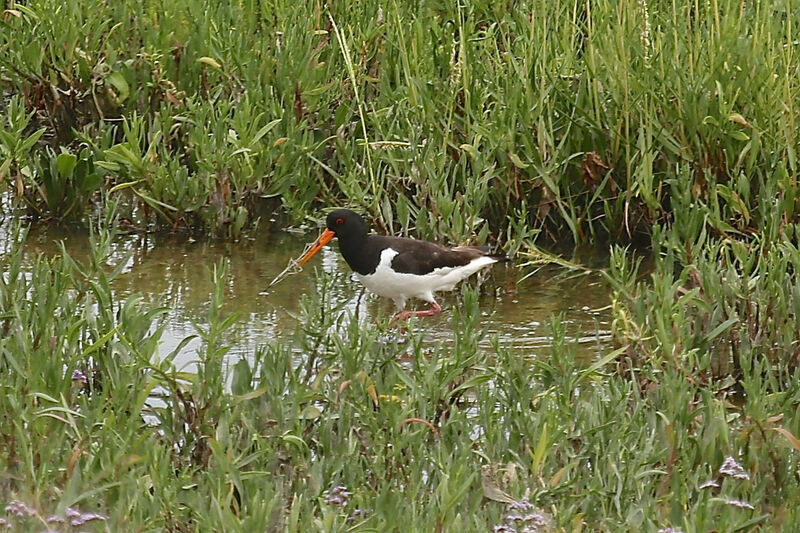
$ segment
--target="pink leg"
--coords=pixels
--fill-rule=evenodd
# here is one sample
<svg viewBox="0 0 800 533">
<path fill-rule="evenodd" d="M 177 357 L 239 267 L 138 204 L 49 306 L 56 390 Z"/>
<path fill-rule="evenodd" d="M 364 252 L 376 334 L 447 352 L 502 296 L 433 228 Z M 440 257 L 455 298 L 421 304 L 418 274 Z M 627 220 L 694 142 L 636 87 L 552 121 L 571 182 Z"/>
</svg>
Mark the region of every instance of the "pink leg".
<svg viewBox="0 0 800 533">
<path fill-rule="evenodd" d="M 418 311 L 413 312 L 415 316 L 434 316 L 439 314 L 443 311 L 439 304 L 435 301 L 433 301 L 430 308 L 426 310 Z"/>
<path fill-rule="evenodd" d="M 430 308 L 426 310 L 415 311 L 403 310 L 400 311 L 393 317 L 392 324 L 404 321 L 413 316 L 423 317 L 424 316 L 434 316 L 441 313 L 442 309 L 436 301 L 433 301 Z"/>
</svg>

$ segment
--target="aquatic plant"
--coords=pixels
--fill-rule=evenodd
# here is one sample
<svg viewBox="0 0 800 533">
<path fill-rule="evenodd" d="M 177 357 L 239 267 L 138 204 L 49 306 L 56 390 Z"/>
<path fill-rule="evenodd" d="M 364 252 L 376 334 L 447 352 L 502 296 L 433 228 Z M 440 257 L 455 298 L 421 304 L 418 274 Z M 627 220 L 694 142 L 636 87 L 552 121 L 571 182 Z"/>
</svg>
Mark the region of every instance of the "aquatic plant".
<svg viewBox="0 0 800 533">
<path fill-rule="evenodd" d="M 0 498 L 32 520 L 66 516 L 69 508 L 103 517 L 85 521 L 84 529 L 303 530 L 433 531 L 458 527 L 467 531 L 508 530 L 695 530 L 763 527 L 790 530 L 797 526 L 799 426 L 795 372 L 776 355 L 746 353 L 735 380 L 704 370 L 702 353 L 690 346 L 684 328 L 677 331 L 688 351 L 669 358 L 649 333 L 588 365 L 575 360 L 567 323 L 557 317 L 552 322 L 553 342 L 548 354 L 519 353 L 494 341 L 492 350 L 485 348 L 476 291 L 465 287 L 461 306 L 452 309 L 453 345 L 430 345 L 412 322 L 405 340 L 387 338 L 379 327 L 359 321 L 325 289 L 333 280 L 323 273 L 301 307 L 295 339 L 278 339 L 228 367 L 220 362 L 227 349 L 220 334 L 235 320 L 220 311 L 225 284 L 225 264 L 211 272 L 218 288 L 210 298 L 209 325 L 198 330 L 201 342 L 195 368 L 176 369 L 174 354 L 159 355 L 160 309 L 137 298 L 115 302 L 107 285 L 117 263 L 107 253 L 110 233 L 99 231 L 91 260 L 81 264 L 67 256 L 38 260 L 27 277 L 20 275 L 19 248 L 2 258 L 5 275 L 0 283 L 0 363 L 7 378 L 0 385 L 0 464 L 7 475 Z M 720 331 L 708 345 L 730 333 L 725 319 L 702 326 Z M 633 289 L 644 298 L 654 298 L 633 278 Z M 65 524 L 54 520 L 40 527 L 67 531 Z"/>
<path fill-rule="evenodd" d="M 614 531 L 796 530 L 800 527 L 798 321 L 800 314 L 797 170 L 797 14 L 789 4 L 728 1 L 687 4 L 642 1 L 607 2 L 333 3 L 86 2 L 10 3 L 0 15 L 0 92 L 0 136 L 0 182 L 5 210 L 23 206 L 33 219 L 84 219 L 92 207 L 100 224 L 87 262 L 63 254 L 21 265 L 23 231 L 3 235 L 14 242 L 0 259 L 0 500 L 9 510 L 0 523 L 64 530 L 67 513 L 94 513 L 86 529 L 201 531 L 487 531 L 493 528 Z M 613 241 L 608 270 L 615 347 L 592 362 L 576 362 L 564 317 L 553 317 L 551 347 L 544 353 L 521 353 L 495 340 L 486 350 L 475 291 L 466 289 L 452 315 L 453 345 L 429 345 L 413 324 L 402 341 L 352 315 L 346 303 L 330 297 L 331 276 L 321 272 L 301 302 L 294 339 L 277 339 L 227 367 L 225 334 L 237 318 L 222 312 L 227 264 L 213 267 L 208 326 L 197 327 L 197 366 L 178 368 L 175 357 L 191 338 L 166 355 L 159 351 L 163 309 L 137 296 L 117 300 L 109 287 L 126 262 L 109 251 L 118 217 L 137 232 L 183 228 L 235 239 L 282 207 L 287 225 L 316 219 L 319 206 L 342 203 L 364 210 L 381 230 L 460 242 L 493 236 L 522 251 L 536 238 L 577 242 Z M 646 260 L 627 244 L 639 237 L 653 254 Z"/>
<path fill-rule="evenodd" d="M 184 228 L 236 239 L 281 204 L 290 223 L 299 223 L 320 205 L 343 204 L 366 211 L 381 228 L 452 240 L 492 233 L 514 242 L 540 228 L 544 238 L 581 242 L 646 236 L 652 223 L 683 218 L 669 206 L 683 190 L 720 215 L 720 224 L 744 232 L 755 229 L 765 181 L 781 173 L 787 197 L 781 207 L 790 219 L 798 208 L 790 177 L 797 171 L 797 43 L 792 34 L 796 15 L 788 6 L 726 1 L 694 5 L 644 1 L 600 2 L 443 3 L 279 4 L 265 6 L 251 0 L 225 5 L 198 0 L 179 5 L 153 0 L 110 4 L 30 2 L 5 9 L 0 24 L 0 92 L 22 95 L 0 106 L 12 125 L 0 142 L 0 176 L 10 171 L 15 186 L 7 189 L 42 217 L 82 217 L 101 195 L 121 198 L 135 226 L 150 230 Z M 65 173 L 73 156 L 84 162 Z"/>
</svg>

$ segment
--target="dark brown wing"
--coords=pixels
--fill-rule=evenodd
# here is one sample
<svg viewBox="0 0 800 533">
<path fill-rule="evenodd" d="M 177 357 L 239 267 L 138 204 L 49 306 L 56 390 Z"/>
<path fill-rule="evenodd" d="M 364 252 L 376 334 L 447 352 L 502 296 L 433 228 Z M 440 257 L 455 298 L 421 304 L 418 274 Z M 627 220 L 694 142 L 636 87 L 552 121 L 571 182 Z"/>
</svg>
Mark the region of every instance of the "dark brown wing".
<svg viewBox="0 0 800 533">
<path fill-rule="evenodd" d="M 462 266 L 467 264 L 475 258 L 487 255 L 479 249 L 470 247 L 446 248 L 433 243 L 411 239 L 396 237 L 381 237 L 381 244 L 396 250 L 398 254 L 392 260 L 391 267 L 395 272 L 423 275 L 432 272 L 437 268 Z"/>
</svg>

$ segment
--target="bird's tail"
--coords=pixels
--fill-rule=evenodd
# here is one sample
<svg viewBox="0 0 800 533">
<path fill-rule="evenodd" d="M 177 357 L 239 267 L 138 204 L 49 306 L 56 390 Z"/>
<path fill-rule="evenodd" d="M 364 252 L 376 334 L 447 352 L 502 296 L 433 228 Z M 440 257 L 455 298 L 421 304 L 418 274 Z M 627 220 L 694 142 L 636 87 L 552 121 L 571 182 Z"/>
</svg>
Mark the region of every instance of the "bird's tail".
<svg viewBox="0 0 800 533">
<path fill-rule="evenodd" d="M 476 250 L 480 252 L 484 255 L 493 259 L 499 262 L 507 262 L 511 259 L 504 253 L 502 251 L 488 245 L 483 245 L 481 246 L 463 246 L 457 248 L 466 248 Z"/>
</svg>

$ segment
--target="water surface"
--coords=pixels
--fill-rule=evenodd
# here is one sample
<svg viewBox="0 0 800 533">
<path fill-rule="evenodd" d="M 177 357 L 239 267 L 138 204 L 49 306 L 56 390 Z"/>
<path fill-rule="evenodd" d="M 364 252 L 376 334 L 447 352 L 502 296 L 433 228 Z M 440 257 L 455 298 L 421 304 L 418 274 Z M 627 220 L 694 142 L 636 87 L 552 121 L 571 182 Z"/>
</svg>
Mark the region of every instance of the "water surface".
<svg viewBox="0 0 800 533">
<path fill-rule="evenodd" d="M 299 313 L 301 296 L 314 291 L 320 270 L 337 280 L 330 296 L 345 304 L 366 326 L 394 313 L 393 302 L 365 293 L 342 259 L 335 241 L 314 258 L 301 273 L 290 275 L 268 290 L 268 283 L 286 267 L 290 258 L 296 258 L 316 234 L 298 235 L 276 230 L 263 238 L 235 243 L 198 241 L 168 236 L 122 236 L 116 242 L 112 261 L 126 261 L 125 268 L 112 284 L 117 299 L 140 293 L 148 303 L 169 307 L 161 348 L 163 354 L 169 353 L 183 338 L 196 332 L 194 324 L 206 326 L 213 281 L 211 271 L 222 259 L 230 264 L 225 289 L 225 313 L 238 312 L 240 317 L 227 340 L 232 346 L 228 356 L 232 360 L 252 355 L 259 345 L 292 337 L 298 323 L 294 317 Z M 609 291 L 599 274 L 573 271 L 554 265 L 541 267 L 521 282 L 516 281 L 531 271 L 519 266 L 519 260 L 510 265 L 494 265 L 482 285 L 480 304 L 483 325 L 488 331 L 486 346 L 495 335 L 501 344 L 515 349 L 524 356 L 547 357 L 551 336 L 550 319 L 555 314 L 563 314 L 569 337 L 575 340 L 578 357 L 590 360 L 609 350 Z M 39 253 L 47 256 L 59 254 L 62 240 L 68 252 L 79 261 L 88 258 L 89 244 L 85 233 L 72 233 L 50 227 L 31 231 L 24 246 L 25 260 L 29 265 Z M 452 308 L 460 304 L 457 290 L 438 298 L 446 312 L 438 316 L 419 319 L 418 328 L 424 328 L 426 342 L 447 344 L 452 338 Z M 588 266 L 601 267 L 608 263 L 602 254 L 585 252 L 570 259 Z M 184 348 L 176 363 L 186 365 L 195 360 L 200 341 L 195 340 Z M 426 303 L 413 301 L 409 304 L 424 307 Z"/>
</svg>

